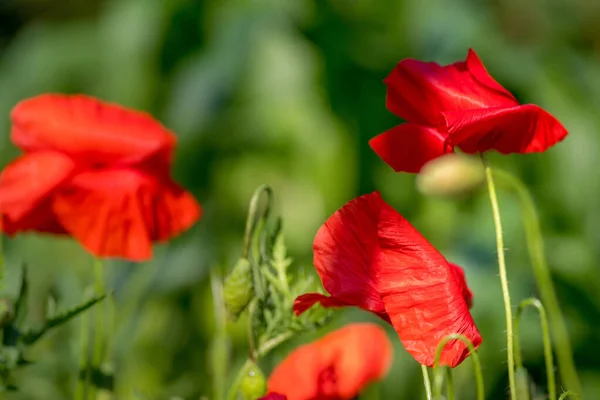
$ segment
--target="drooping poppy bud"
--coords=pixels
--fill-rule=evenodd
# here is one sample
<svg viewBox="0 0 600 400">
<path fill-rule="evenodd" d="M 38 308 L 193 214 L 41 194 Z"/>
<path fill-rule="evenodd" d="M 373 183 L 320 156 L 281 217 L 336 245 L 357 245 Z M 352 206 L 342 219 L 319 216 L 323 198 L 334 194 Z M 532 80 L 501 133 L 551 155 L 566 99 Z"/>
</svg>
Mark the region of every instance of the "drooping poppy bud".
<svg viewBox="0 0 600 400">
<path fill-rule="evenodd" d="M 226 309 L 230 319 L 235 321 L 246 308 L 254 296 L 254 289 L 252 279 L 251 263 L 246 258 L 240 258 L 229 275 L 225 278 L 223 289 L 223 295 Z"/>
<path fill-rule="evenodd" d="M 439 197 L 450 198 L 463 196 L 467 194 L 481 186 L 485 179 L 485 171 L 480 161 L 475 158 L 451 153 L 435 159 L 425 164 L 417 176 L 416 182 L 417 188 L 422 194 Z"/>
<path fill-rule="evenodd" d="M 247 373 L 243 378 L 240 385 L 240 392 L 242 396 L 243 400 L 255 400 L 259 398 L 265 394 L 266 390 L 266 380 L 262 372 L 258 366 L 254 363 L 253 363 Z"/>
</svg>

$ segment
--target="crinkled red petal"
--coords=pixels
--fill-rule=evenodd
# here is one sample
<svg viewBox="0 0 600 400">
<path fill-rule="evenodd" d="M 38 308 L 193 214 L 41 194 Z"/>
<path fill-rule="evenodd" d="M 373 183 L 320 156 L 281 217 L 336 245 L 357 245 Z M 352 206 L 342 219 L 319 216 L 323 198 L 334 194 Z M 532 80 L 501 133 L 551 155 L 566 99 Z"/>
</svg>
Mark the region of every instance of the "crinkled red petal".
<svg viewBox="0 0 600 400">
<path fill-rule="evenodd" d="M 452 147 L 446 144 L 446 134 L 441 132 L 437 129 L 409 123 L 405 123 L 397 126 L 373 138 L 369 142 L 370 146 L 380 158 L 397 172 L 401 172 L 418 173 L 425 164 L 431 160 L 453 151 Z"/>
<path fill-rule="evenodd" d="M 468 153 L 474 153 L 495 150 L 503 154 L 520 153 L 542 152 L 564 139 L 567 135 L 567 131 L 563 125 L 549 113 L 536 105 L 529 104 L 510 108 L 491 108 L 450 112 L 443 112 L 449 134 L 448 141 Z"/>
<path fill-rule="evenodd" d="M 21 156 L 6 167 L 0 175 L 0 212 L 2 216 L 2 229 L 5 233 L 14 234 L 20 231 L 36 231 L 52 233 L 64 233 L 64 229 L 57 222 L 50 206 L 50 199 L 55 190 L 67 180 L 74 171 L 74 164 L 69 158 L 59 153 L 51 152 L 39 152 Z"/>
<path fill-rule="evenodd" d="M 436 127 L 443 123 L 441 112 L 492 107 L 511 107 L 519 104 L 515 98 L 489 75 L 474 51 L 470 50 L 466 61 L 457 62 L 446 66 L 442 66 L 434 62 L 427 62 L 411 59 L 401 60 L 384 81 L 388 87 L 387 98 L 387 106 L 389 110 L 407 121 L 418 124 Z"/>
<path fill-rule="evenodd" d="M 142 261 L 151 258 L 151 242 L 166 240 L 177 235 L 190 227 L 201 216 L 201 208 L 191 194 L 183 190 L 172 182 L 161 182 L 154 177 L 135 170 L 124 169 L 83 172 L 75 177 L 68 187 L 62 188 L 54 197 L 53 209 L 60 223 L 89 251 L 99 257 L 119 257 L 134 261 Z"/>
<path fill-rule="evenodd" d="M 11 139 L 16 145 L 27 152 L 48 150 L 60 152 L 71 157 L 80 164 L 95 166 L 100 165 L 129 165 L 138 163 L 157 154 L 167 159 L 165 163 L 170 161 L 171 151 L 175 143 L 175 136 L 148 114 L 101 101 L 84 95 L 43 94 L 20 102 L 11 113 L 12 124 Z"/>
</svg>

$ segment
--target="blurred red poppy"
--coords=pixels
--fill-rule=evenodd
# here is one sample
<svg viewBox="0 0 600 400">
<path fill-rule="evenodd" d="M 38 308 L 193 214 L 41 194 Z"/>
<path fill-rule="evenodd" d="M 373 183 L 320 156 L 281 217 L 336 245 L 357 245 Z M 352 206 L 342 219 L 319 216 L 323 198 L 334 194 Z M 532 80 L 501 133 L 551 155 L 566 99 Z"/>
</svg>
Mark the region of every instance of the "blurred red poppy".
<svg viewBox="0 0 600 400">
<path fill-rule="evenodd" d="M 450 263 L 404 218 L 382 199 L 377 191 L 354 199 L 332 215 L 319 230 L 313 244 L 315 266 L 325 288 L 330 296 L 314 293 L 299 296 L 294 303 L 294 311 L 299 315 L 317 302 L 324 307 L 356 306 L 374 313 L 392 324 L 405 348 L 419 363 L 429 366 L 433 365 L 437 346 L 446 335 L 457 333 L 464 335 L 478 348 L 482 339 L 469 311 L 473 296 L 468 288 L 461 268 Z M 456 340 L 448 343 L 442 352 L 440 364 L 454 367 L 461 363 L 470 353 L 463 342 Z"/>
<path fill-rule="evenodd" d="M 345 400 L 354 398 L 369 384 L 384 377 L 390 369 L 393 355 L 393 348 L 384 330 L 376 324 L 368 323 L 353 323 L 332 332 L 313 342 L 300 347 L 293 351 L 274 369 L 267 383 L 268 395 L 263 399 L 276 400 Z"/>
<path fill-rule="evenodd" d="M 142 261 L 151 257 L 151 243 L 167 240 L 187 229 L 200 218 L 201 208 L 193 196 L 169 178 L 173 152 L 176 140 L 174 135 L 149 115 L 80 95 L 71 96 L 54 94 L 45 94 L 20 102 L 11 113 L 12 124 L 11 139 L 25 153 L 6 167 L 0 175 L 0 214 L 2 218 L 2 231 L 10 235 L 25 231 L 34 231 L 72 236 L 97 257 L 120 257 L 134 261 Z"/>
<path fill-rule="evenodd" d="M 453 150 L 454 145 L 467 153 L 476 153 L 494 150 L 504 154 L 517 153 L 543 152 L 567 136 L 567 131 L 559 121 L 540 107 L 530 104 L 521 105 L 514 96 L 492 78 L 475 52 L 470 48 L 466 60 L 443 66 L 433 62 L 424 62 L 412 59 L 401 60 L 384 81 L 387 86 L 387 109 L 407 121 L 370 140 L 370 146 L 380 157 L 396 171 L 417 173 L 426 162 Z"/>
</svg>

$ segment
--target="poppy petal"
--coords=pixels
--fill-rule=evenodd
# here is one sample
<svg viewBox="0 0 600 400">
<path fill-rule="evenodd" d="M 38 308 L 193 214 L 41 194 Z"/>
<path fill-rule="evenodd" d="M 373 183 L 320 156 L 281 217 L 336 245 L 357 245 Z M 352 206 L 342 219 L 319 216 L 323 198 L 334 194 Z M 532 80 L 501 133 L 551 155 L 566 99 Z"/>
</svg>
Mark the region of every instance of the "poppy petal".
<svg viewBox="0 0 600 400">
<path fill-rule="evenodd" d="M 448 112 L 443 113 L 449 133 L 448 141 L 468 153 L 473 153 L 494 150 L 504 154 L 517 153 L 543 152 L 563 139 L 567 136 L 567 131 L 561 123 L 549 113 L 538 106 L 530 104 L 508 108 L 493 108 Z"/>
<path fill-rule="evenodd" d="M 367 384 L 380 379 L 390 370 L 393 354 L 393 348 L 384 330 L 376 324 L 366 323 L 354 323 L 334 331 L 315 341 L 295 349 L 273 371 L 268 381 L 268 392 L 285 394 L 288 400 L 333 399 L 345 400 L 355 398 Z"/>
<path fill-rule="evenodd" d="M 308 293 L 297 297 L 294 302 L 293 307 L 294 314 L 298 316 L 300 315 L 312 307 L 315 303 L 320 303 L 322 307 L 327 308 L 344 307 L 350 305 L 335 298 L 318 293 Z"/>
<path fill-rule="evenodd" d="M 116 169 L 84 172 L 76 176 L 68 187 L 61 189 L 55 196 L 53 206 L 54 211 L 62 225 L 89 251 L 99 257 L 120 257 L 134 261 L 142 261 L 151 258 L 151 242 L 165 240 L 178 234 L 190 227 L 201 215 L 200 207 L 192 195 L 186 192 L 171 182 L 163 183 L 151 176 L 138 171 L 127 169 Z"/>
<path fill-rule="evenodd" d="M 11 140 L 19 147 L 27 152 L 45 150 L 57 151 L 72 157 L 79 162 L 91 165 L 134 164 L 160 152 L 170 157 L 170 151 L 175 143 L 174 135 L 146 113 L 130 110 L 115 104 L 106 103 L 88 96 L 80 95 L 73 96 L 54 94 L 45 94 L 22 101 L 16 105 L 11 114 L 12 123 Z"/>
<path fill-rule="evenodd" d="M 385 307 L 378 292 L 376 279 L 373 269 L 373 262 L 378 253 L 378 247 L 376 209 L 369 204 L 374 200 L 364 196 L 350 202 L 332 215 L 318 231 L 313 243 L 314 258 L 313 262 L 326 291 L 339 302 L 343 304 L 353 305 L 378 314 L 385 313 Z"/>
<path fill-rule="evenodd" d="M 456 333 L 465 335 L 477 349 L 482 340 L 473 320 L 463 293 L 465 281 L 460 279 L 460 275 L 432 245 L 403 217 L 381 199 L 378 193 L 370 194 L 379 204 L 379 228 L 378 233 L 380 252 L 377 268 L 380 294 L 392 323 L 406 349 L 419 363 L 429 366 L 433 365 L 436 349 L 439 343 L 445 336 Z M 468 355 L 468 348 L 460 341 L 451 341 L 442 351 L 440 364 L 454 367 L 461 363 Z"/>
<path fill-rule="evenodd" d="M 443 66 L 433 62 L 425 62 L 413 59 L 401 60 L 384 81 L 388 88 L 386 104 L 389 110 L 400 117 L 410 122 L 430 126 L 438 126 L 442 123 L 441 112 L 490 107 L 510 107 L 518 104 L 515 98 L 505 89 L 500 86 L 487 72 L 474 51 L 470 50 L 466 60 Z"/>
<path fill-rule="evenodd" d="M 467 284 L 465 274 L 463 269 L 459 266 L 455 264 L 449 263 L 452 271 L 456 277 L 459 283 L 463 297 L 469 308 L 471 308 L 473 304 L 473 294 L 469 288 Z"/>
<path fill-rule="evenodd" d="M 462 333 L 477 347 L 481 342 L 481 337 L 469 312 L 464 290 L 466 284 L 455 267 L 451 267 L 444 257 L 405 219 L 382 199 L 377 191 L 354 199 L 332 215 L 320 229 L 313 246 L 315 252 L 314 263 L 326 290 L 338 301 L 359 307 L 381 316 L 386 315 L 409 353 L 422 364 L 432 365 L 438 343 L 449 334 Z M 468 348 L 460 341 L 453 341 L 446 346 L 441 357 L 441 364 L 456 367 L 468 354 Z"/>
<path fill-rule="evenodd" d="M 53 233 L 63 233 L 63 229 L 56 223 L 54 216 L 49 206 L 49 198 L 54 190 L 69 178 L 74 170 L 74 164 L 69 158 L 59 153 L 51 152 L 40 152 L 21 156 L 6 167 L 0 175 L 0 211 L 3 221 L 2 228 L 4 232 L 11 234 L 21 231 L 30 230 L 36 230 Z"/>
<path fill-rule="evenodd" d="M 397 126 L 373 138 L 369 141 L 369 145 L 380 158 L 397 172 L 401 172 L 418 173 L 423 166 L 429 161 L 452 151 L 452 147 L 445 143 L 446 138 L 446 134 L 441 132 L 434 128 L 427 127 L 410 123 L 406 123 Z"/>
</svg>

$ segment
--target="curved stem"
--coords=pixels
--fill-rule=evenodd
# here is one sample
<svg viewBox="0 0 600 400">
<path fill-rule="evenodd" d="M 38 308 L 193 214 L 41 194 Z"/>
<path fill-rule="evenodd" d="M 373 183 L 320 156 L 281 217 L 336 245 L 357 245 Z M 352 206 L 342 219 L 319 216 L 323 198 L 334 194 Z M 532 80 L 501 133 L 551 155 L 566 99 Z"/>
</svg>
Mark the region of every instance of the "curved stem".
<svg viewBox="0 0 600 400">
<path fill-rule="evenodd" d="M 558 400 L 564 400 L 568 397 L 579 399 L 581 398 L 578 394 L 572 391 L 567 391 L 563 393 L 562 393 Z"/>
<path fill-rule="evenodd" d="M 491 169 L 482 152 L 481 158 L 485 168 L 485 172 L 489 195 L 495 226 L 498 263 L 506 318 L 507 336 L 507 359 L 509 384 L 511 400 L 516 400 L 516 387 L 514 359 L 512 317 L 512 310 L 511 306 L 504 252 L 503 234 L 498 201 L 494 182 Z"/>
<path fill-rule="evenodd" d="M 448 342 L 455 340 L 461 340 L 466 345 L 470 352 L 470 356 L 473 361 L 475 372 L 477 395 L 477 400 L 485 400 L 485 395 L 484 384 L 480 361 L 472 343 L 467 337 L 461 334 L 451 334 L 444 337 L 437 346 L 434 362 L 434 374 L 436 374 L 436 383 L 438 379 L 441 380 L 440 385 L 443 381 L 443 377 L 439 373 L 439 363 L 442 351 Z M 441 395 L 441 385 L 440 388 L 439 395 Z M 437 378 L 438 375 L 441 378 Z"/>
<path fill-rule="evenodd" d="M 545 310 L 541 302 L 535 298 L 530 298 L 522 301 L 519 306 L 515 318 L 515 359 L 517 368 L 522 368 L 522 357 L 519 345 L 519 329 L 521 316 L 524 309 L 528 306 L 535 307 L 539 312 L 543 338 L 544 355 L 545 359 L 549 400 L 553 400 L 556 399 L 556 386 L 554 372 L 554 366 L 551 343 L 547 319 Z"/>
<path fill-rule="evenodd" d="M 253 234 L 258 220 L 262 218 L 266 218 L 269 212 L 273 196 L 272 188 L 264 183 L 256 189 L 251 199 L 245 228 L 243 243 L 242 258 L 248 258 Z M 259 202 L 263 192 L 267 194 L 267 205 L 261 216 L 257 217 Z"/>
<path fill-rule="evenodd" d="M 543 239 L 541 232 L 539 220 L 533 199 L 524 184 L 507 172 L 495 170 L 494 175 L 498 177 L 500 182 L 506 184 L 517 196 L 521 204 L 521 209 L 523 217 L 528 250 L 541 299 L 546 308 L 555 344 L 555 350 L 558 361 L 561 380 L 566 387 L 578 393 L 583 392 L 574 362 L 573 353 L 568 334 L 567 327 L 561 312 L 549 269 L 546 262 Z"/>
<path fill-rule="evenodd" d="M 427 366 L 421 364 L 421 368 L 422 372 L 425 391 L 427 400 L 432 400 L 432 392 L 430 380 L 428 372 Z"/>
</svg>

